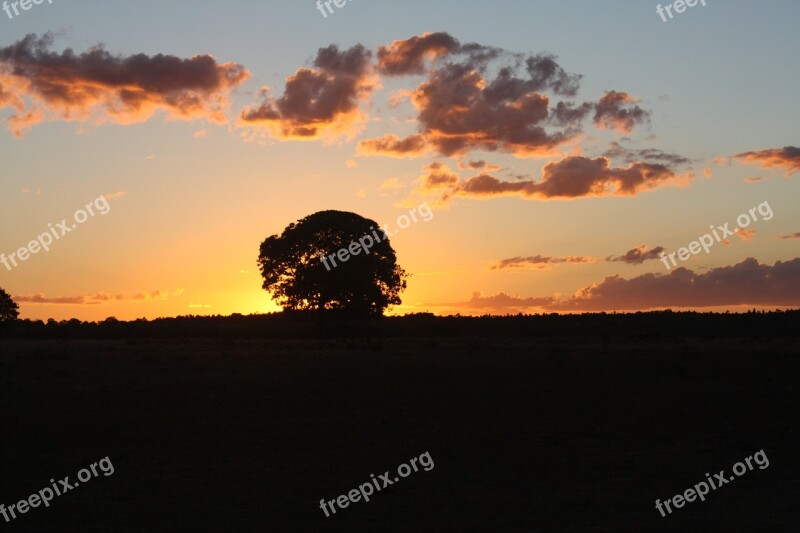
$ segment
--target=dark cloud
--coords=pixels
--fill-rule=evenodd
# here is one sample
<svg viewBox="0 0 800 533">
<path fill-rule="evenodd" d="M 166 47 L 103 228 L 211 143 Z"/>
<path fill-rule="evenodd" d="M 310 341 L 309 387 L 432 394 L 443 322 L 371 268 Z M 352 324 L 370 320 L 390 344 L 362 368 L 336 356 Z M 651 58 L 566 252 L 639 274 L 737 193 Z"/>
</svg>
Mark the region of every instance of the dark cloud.
<svg viewBox="0 0 800 533">
<path fill-rule="evenodd" d="M 779 261 L 772 265 L 760 264 L 754 258 L 749 258 L 735 265 L 716 268 L 701 274 L 682 267 L 667 274 L 645 274 L 627 280 L 618 276 L 606 277 L 602 282 L 585 287 L 566 299 L 556 299 L 552 297 L 524 298 L 503 293 L 485 297 L 476 292 L 469 301 L 440 305 L 458 310 L 482 310 L 487 313 L 568 311 L 573 312 L 632 311 L 671 308 L 700 308 L 730 306 L 800 306 L 800 257 L 784 262 Z"/>
<path fill-rule="evenodd" d="M 412 101 L 419 111 L 418 119 L 423 133 L 430 144 L 440 153 L 446 156 L 461 154 L 477 149 L 492 151 L 500 150 L 517 153 L 548 152 L 571 138 L 567 132 L 548 132 L 544 127 L 548 114 L 549 100 L 547 96 L 533 91 L 527 92 L 520 86 L 515 86 L 512 80 L 502 79 L 503 73 L 486 87 L 486 79 L 476 70 L 464 65 L 447 65 L 435 71 L 428 81 L 422 83 L 413 94 Z"/>
<path fill-rule="evenodd" d="M 593 195 L 633 195 L 640 191 L 656 187 L 675 177 L 673 170 L 662 164 L 635 162 L 626 167 L 612 168 L 606 158 L 591 159 L 579 156 L 571 156 L 557 162 L 547 164 L 543 169 L 543 179 L 537 186 L 537 194 L 546 197 L 566 197 L 570 198 Z"/>
<path fill-rule="evenodd" d="M 395 134 L 388 134 L 383 137 L 375 138 L 360 142 L 357 149 L 358 153 L 364 155 L 384 155 L 392 157 L 413 157 L 427 153 L 430 149 L 426 139 L 423 135 L 411 135 L 405 138 L 401 139 Z"/>
<path fill-rule="evenodd" d="M 610 148 L 603 155 L 608 158 L 619 159 L 629 163 L 637 161 L 642 161 L 650 163 L 661 163 L 675 167 L 684 165 L 688 165 L 693 162 L 689 159 L 676 154 L 667 153 L 660 150 L 650 148 L 637 150 L 628 149 L 616 142 L 612 142 Z"/>
<path fill-rule="evenodd" d="M 576 106 L 575 104 L 561 101 L 551 108 L 550 122 L 558 126 L 576 128 L 587 115 L 592 112 L 595 108 L 592 103 L 586 102 Z"/>
<path fill-rule="evenodd" d="M 800 239 L 800 232 L 797 232 L 797 233 L 781 236 L 780 239 Z"/>
<path fill-rule="evenodd" d="M 426 59 L 430 64 L 427 79 L 411 92 L 410 98 L 418 113 L 419 133 L 403 139 L 391 136 L 363 141 L 358 149 L 363 153 L 414 157 L 424 153 L 419 147 L 423 145 L 445 156 L 461 155 L 473 150 L 501 151 L 523 156 L 550 154 L 558 146 L 574 139 L 580 132 L 580 123 L 592 110 L 593 104 L 576 105 L 570 102 L 557 102 L 551 112 L 551 96 L 573 97 L 579 89 L 581 76 L 567 73 L 557 62 L 554 56 L 547 54 L 525 56 L 473 43 L 462 45 L 447 33 L 427 33 L 381 47 L 378 53 L 379 71 L 391 75 L 424 73 Z"/>
<path fill-rule="evenodd" d="M 582 76 L 569 74 L 556 62 L 556 57 L 548 54 L 539 54 L 539 55 L 528 57 L 525 61 L 526 70 L 530 76 L 529 85 L 523 88 L 526 92 L 533 91 L 549 90 L 558 95 L 569 96 L 575 96 L 579 89 Z"/>
<path fill-rule="evenodd" d="M 608 277 L 602 282 L 582 289 L 569 299 L 547 306 L 551 310 L 593 311 L 632 310 L 642 310 L 671 307 L 675 308 L 750 305 L 800 306 L 800 257 L 786 262 L 777 261 L 773 266 L 760 264 L 754 258 L 749 258 L 736 265 L 716 268 L 702 274 L 681 267 L 667 274 L 646 274 L 627 280 L 617 276 Z"/>
<path fill-rule="evenodd" d="M 649 251 L 647 246 L 643 244 L 635 248 L 630 250 L 621 256 L 610 256 L 606 259 L 611 262 L 623 262 L 629 264 L 641 264 L 645 261 L 659 259 L 659 255 L 665 251 L 665 248 L 661 246 L 656 247 Z"/>
<path fill-rule="evenodd" d="M 360 44 L 342 52 L 335 44 L 319 50 L 312 69 L 301 68 L 287 78 L 283 96 L 277 99 L 269 96 L 269 89 L 262 89 L 263 102 L 241 111 L 240 124 L 251 126 L 267 126 L 275 137 L 297 139 L 315 139 L 327 132 L 337 135 L 353 135 L 357 130 L 357 124 L 364 120 L 359 108 L 359 102 L 370 94 L 376 83 L 371 74 L 371 52 Z"/>
<path fill-rule="evenodd" d="M 598 127 L 618 131 L 626 134 L 631 132 L 634 126 L 649 122 L 651 113 L 634 104 L 638 101 L 625 92 L 607 91 L 595 106 L 594 124 Z"/>
<path fill-rule="evenodd" d="M 486 172 L 464 180 L 444 166 L 448 175 L 446 186 L 440 181 L 432 188 L 429 174 L 431 167 L 424 167 L 419 186 L 413 193 L 417 195 L 438 194 L 444 202 L 455 196 L 461 196 L 485 198 L 504 195 L 511 195 L 534 199 L 570 199 L 594 196 L 629 196 L 673 182 L 680 184 L 691 178 L 691 175 L 679 176 L 666 165 L 637 162 L 624 167 L 615 168 L 610 166 L 608 159 L 604 158 L 591 159 L 580 156 L 569 156 L 559 161 L 548 163 L 542 168 L 542 178 L 538 180 L 503 181 Z M 436 170 L 441 171 L 441 164 Z"/>
<path fill-rule="evenodd" d="M 501 170 L 499 166 L 490 164 L 483 160 L 474 160 L 470 161 L 459 161 L 458 166 L 459 170 L 481 170 L 492 171 Z"/>
<path fill-rule="evenodd" d="M 247 79 L 250 74 L 243 66 L 235 63 L 218 64 L 211 55 L 197 55 L 188 59 L 162 54 L 151 56 L 142 53 L 129 56 L 114 56 L 100 45 L 78 55 L 69 48 L 60 53 L 49 51 L 54 41 L 50 33 L 40 38 L 30 33 L 21 40 L 0 50 L 0 107 L 11 106 L 15 112 L 8 121 L 10 129 L 19 137 L 26 128 L 44 120 L 85 121 L 131 123 L 147 120 L 158 110 L 166 111 L 169 117 L 188 120 L 202 118 L 219 123 L 227 122 L 224 112 L 228 105 L 228 93 Z"/>
<path fill-rule="evenodd" d="M 791 175 L 800 170 L 800 148 L 792 146 L 788 146 L 781 148 L 747 152 L 735 155 L 734 158 L 745 163 L 758 164 L 762 168 L 776 168 L 784 170 L 787 176 Z"/>
</svg>

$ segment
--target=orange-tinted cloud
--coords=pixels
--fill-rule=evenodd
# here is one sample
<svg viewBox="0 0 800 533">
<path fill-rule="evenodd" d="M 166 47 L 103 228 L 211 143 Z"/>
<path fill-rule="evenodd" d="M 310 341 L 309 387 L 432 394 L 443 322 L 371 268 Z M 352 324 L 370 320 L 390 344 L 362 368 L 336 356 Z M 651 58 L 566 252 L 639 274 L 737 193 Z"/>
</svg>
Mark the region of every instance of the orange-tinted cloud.
<svg viewBox="0 0 800 533">
<path fill-rule="evenodd" d="M 362 155 L 382 155 L 401 158 L 406 157 L 415 157 L 426 154 L 431 150 L 424 136 L 420 135 L 411 135 L 402 139 L 394 134 L 388 134 L 382 137 L 365 140 L 360 142 L 357 148 L 357 152 Z"/>
<path fill-rule="evenodd" d="M 595 108 L 594 122 L 597 127 L 611 130 L 615 130 L 626 134 L 631 132 L 636 125 L 649 122 L 651 113 L 636 105 L 637 100 L 625 92 L 607 91 L 603 97 L 599 100 Z"/>
<path fill-rule="evenodd" d="M 746 241 L 752 239 L 757 233 L 755 229 L 750 229 L 736 228 L 735 234 L 743 240 Z"/>
<path fill-rule="evenodd" d="M 432 60 L 456 51 L 460 48 L 459 42 L 447 33 L 442 32 L 430 33 L 430 32 L 403 40 L 394 40 L 391 45 L 378 47 L 378 68 L 381 74 L 390 76 L 414 74 L 422 74 L 424 70 L 425 60 Z"/>
<path fill-rule="evenodd" d="M 599 260 L 593 257 L 577 256 L 555 257 L 536 255 L 536 256 L 506 258 L 491 267 L 492 270 L 505 269 L 545 269 L 552 264 L 560 264 L 595 263 Z"/>
<path fill-rule="evenodd" d="M 141 53 L 130 56 L 115 56 L 98 45 L 78 55 L 69 48 L 60 53 L 50 51 L 53 41 L 51 33 L 39 38 L 33 33 L 0 51 L 0 108 L 10 106 L 15 112 L 8 120 L 9 129 L 19 137 L 25 129 L 44 120 L 111 122 L 125 124 L 145 121 L 158 111 L 166 111 L 168 118 L 185 120 L 204 119 L 218 123 L 226 122 L 225 112 L 230 91 L 245 81 L 251 75 L 243 66 L 235 63 L 218 64 L 211 55 L 197 55 L 187 59 L 161 54 L 150 56 Z"/>
<path fill-rule="evenodd" d="M 800 148 L 792 146 L 774 149 L 768 149 L 743 153 L 733 156 L 736 159 L 742 162 L 752 164 L 757 164 L 762 168 L 777 168 L 785 171 L 786 175 L 789 176 L 800 170 Z"/>
<path fill-rule="evenodd" d="M 14 295 L 12 299 L 18 303 L 41 304 L 84 305 L 94 305 L 106 303 L 112 301 L 140 301 L 165 300 L 170 297 L 180 296 L 184 292 L 182 288 L 171 292 L 166 290 L 158 290 L 147 293 L 140 293 L 133 296 L 126 296 L 122 294 L 112 295 L 105 292 L 101 292 L 94 294 L 82 294 L 78 296 L 54 297 L 48 297 L 43 294 Z"/>
<path fill-rule="evenodd" d="M 747 183 L 756 183 L 762 181 L 763 181 L 767 178 L 761 177 L 749 177 L 744 179 L 744 181 Z"/>
<path fill-rule="evenodd" d="M 262 89 L 263 101 L 241 111 L 240 126 L 266 126 L 274 137 L 285 139 L 308 140 L 318 139 L 324 134 L 353 136 L 366 118 L 359 108 L 360 101 L 366 99 L 378 83 L 372 72 L 371 52 L 360 44 L 341 52 L 335 44 L 319 50 L 313 68 L 301 68 L 287 78 L 283 95 L 278 100 L 269 95 L 269 88 Z"/>
<path fill-rule="evenodd" d="M 643 244 L 630 250 L 623 255 L 615 257 L 611 256 L 607 258 L 608 261 L 613 262 L 623 262 L 629 264 L 641 264 L 645 261 L 659 259 L 659 255 L 665 251 L 665 247 L 658 246 L 649 251 L 646 245 Z"/>
</svg>

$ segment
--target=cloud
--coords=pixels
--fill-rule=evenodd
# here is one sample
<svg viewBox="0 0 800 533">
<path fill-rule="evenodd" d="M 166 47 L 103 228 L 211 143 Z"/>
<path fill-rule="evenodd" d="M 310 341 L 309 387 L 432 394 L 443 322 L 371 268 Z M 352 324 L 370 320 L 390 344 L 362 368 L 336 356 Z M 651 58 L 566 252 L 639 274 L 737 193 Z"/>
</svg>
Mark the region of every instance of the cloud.
<svg viewBox="0 0 800 533">
<path fill-rule="evenodd" d="M 744 163 L 753 164 L 757 164 L 762 168 L 777 168 L 785 171 L 785 175 L 789 176 L 800 170 L 800 148 L 792 146 L 787 146 L 783 148 L 768 149 L 743 153 L 733 156 L 733 158 Z"/>
<path fill-rule="evenodd" d="M 501 166 L 489 164 L 483 160 L 474 160 L 472 161 L 466 161 L 468 162 L 458 161 L 457 165 L 459 170 L 466 170 L 470 169 L 475 170 L 484 170 L 490 172 L 500 170 Z"/>
<path fill-rule="evenodd" d="M 446 164 L 435 162 L 422 168 L 425 173 L 421 178 L 421 185 L 423 189 L 427 191 L 439 189 L 450 189 L 458 186 L 460 179 L 458 175 L 452 172 Z"/>
<path fill-rule="evenodd" d="M 447 33 L 442 32 L 430 33 L 430 32 L 403 40 L 395 40 L 389 46 L 380 46 L 377 54 L 379 72 L 384 75 L 391 76 L 414 74 L 422 74 L 424 70 L 425 60 L 433 60 L 440 56 L 446 55 L 459 49 L 461 44 Z"/>
<path fill-rule="evenodd" d="M 523 312 L 532 308 L 541 308 L 551 304 L 556 300 L 552 297 L 534 298 L 522 298 L 502 292 L 492 296 L 482 296 L 480 292 L 474 292 L 469 300 L 465 302 L 461 302 L 442 304 L 426 304 L 421 307 L 447 307 L 455 309 L 456 311 L 465 310 L 482 310 L 488 313 L 512 313 Z"/>
<path fill-rule="evenodd" d="M 383 181 L 379 187 L 379 190 L 394 190 L 399 189 L 403 187 L 398 178 L 394 177 Z"/>
<path fill-rule="evenodd" d="M 508 258 L 500 261 L 495 265 L 491 267 L 492 270 L 505 269 L 509 268 L 516 269 L 546 269 L 549 264 L 578 263 L 594 263 L 598 261 L 596 258 L 579 256 L 554 257 L 537 255 L 538 256 L 518 257 Z"/>
<path fill-rule="evenodd" d="M 547 306 L 551 310 L 589 311 L 638 310 L 673 307 L 679 308 L 746 305 L 760 305 L 795 306 L 800 305 L 800 257 L 786 262 L 777 261 L 773 266 L 761 264 L 754 258 L 749 258 L 735 265 L 715 268 L 701 275 L 682 267 L 667 274 L 646 274 L 627 280 L 617 276 L 608 277 L 600 283 L 583 288 L 570 298 Z"/>
<path fill-rule="evenodd" d="M 600 262 L 601 260 L 593 257 L 583 256 L 574 256 L 556 257 L 538 255 L 525 257 L 521 256 L 501 260 L 495 265 L 491 267 L 492 270 L 505 269 L 509 268 L 516 269 L 546 269 L 548 265 L 569 263 L 574 264 L 588 264 Z M 645 245 L 641 245 L 620 256 L 609 256 L 604 260 L 611 262 L 624 262 L 630 264 L 641 264 L 646 261 L 650 260 L 659 259 L 659 255 L 666 249 L 660 246 L 656 247 L 651 250 Z"/>
<path fill-rule="evenodd" d="M 766 180 L 766 178 L 764 177 L 748 177 L 743 180 L 747 183 L 755 183 Z"/>
<path fill-rule="evenodd" d="M 269 95 L 270 89 L 266 87 L 262 89 L 262 102 L 244 109 L 241 113 L 239 123 L 244 126 L 266 127 L 274 137 L 283 139 L 314 140 L 328 134 L 334 137 L 355 135 L 366 118 L 359 108 L 359 102 L 366 99 L 376 86 L 377 81 L 372 73 L 371 52 L 360 44 L 341 52 L 336 44 L 319 49 L 314 64 L 314 68 L 301 68 L 287 78 L 283 95 L 277 99 Z"/>
<path fill-rule="evenodd" d="M 21 303 L 48 304 L 64 304 L 87 305 L 103 303 L 110 300 L 123 299 L 122 295 L 112 296 L 105 293 L 100 293 L 93 295 L 88 295 L 61 297 L 53 297 L 49 298 L 40 292 L 39 294 L 31 294 L 15 295 L 11 298 L 16 302 Z"/>
<path fill-rule="evenodd" d="M 800 239 L 800 232 L 798 232 L 793 234 L 781 236 L 780 239 Z"/>
<path fill-rule="evenodd" d="M 431 150 L 426 139 L 423 135 L 411 135 L 402 139 L 394 134 L 388 134 L 382 137 L 365 140 L 360 142 L 357 147 L 357 152 L 362 155 L 382 155 L 401 158 L 408 157 L 415 157 L 426 154 Z"/>
<path fill-rule="evenodd" d="M 449 307 L 455 310 L 482 310 L 488 313 L 568 311 L 573 312 L 628 311 L 673 308 L 697 308 L 747 305 L 752 306 L 800 306 L 800 257 L 785 262 L 777 261 L 774 265 L 760 264 L 755 258 L 749 258 L 735 265 L 715 268 L 701 274 L 682 267 L 667 274 L 648 273 L 629 279 L 613 276 L 606 277 L 603 281 L 581 289 L 569 298 L 540 297 L 522 298 L 501 292 L 494 296 L 484 297 L 477 291 L 468 302 L 431 305 L 427 307 Z"/>
<path fill-rule="evenodd" d="M 422 168 L 424 173 L 418 181 L 419 185 L 412 194 L 424 196 L 440 194 L 442 201 L 448 201 L 455 196 L 482 198 L 510 195 L 528 199 L 572 199 L 584 197 L 614 196 L 629 196 L 673 182 L 684 184 L 692 175 L 677 176 L 674 171 L 664 165 L 639 162 L 618 168 L 611 167 L 608 158 L 592 159 L 580 156 L 569 156 L 559 161 L 549 163 L 543 166 L 541 180 L 502 181 L 488 173 L 484 172 L 463 181 L 445 165 L 437 163 Z"/>
<path fill-rule="evenodd" d="M 103 197 L 107 200 L 116 200 L 121 198 L 128 194 L 124 191 L 119 191 L 117 192 L 103 195 Z"/>
<path fill-rule="evenodd" d="M 32 294 L 14 295 L 12 299 L 18 303 L 43 304 L 80 305 L 94 305 L 101 304 L 113 301 L 140 301 L 163 300 L 183 294 L 184 289 L 178 289 L 172 292 L 165 290 L 158 290 L 147 293 L 140 293 L 129 297 L 122 294 L 111 295 L 105 292 L 101 292 L 93 294 L 82 294 L 78 296 L 52 297 L 48 297 L 42 293 Z"/>
<path fill-rule="evenodd" d="M 650 148 L 638 150 L 627 149 L 617 142 L 611 142 L 611 147 L 602 156 L 613 159 L 618 159 L 630 163 L 638 161 L 642 161 L 650 163 L 659 163 L 676 167 L 690 164 L 691 160 L 677 154 L 668 153 L 657 149 Z M 705 168 L 704 173 L 709 177 L 705 172 Z"/>
<path fill-rule="evenodd" d="M 141 53 L 129 56 L 113 55 L 99 45 L 79 54 L 68 48 L 60 53 L 50 51 L 54 37 L 48 33 L 41 37 L 31 34 L 11 45 L 0 49 L 0 108 L 10 106 L 15 112 L 8 120 L 8 127 L 17 137 L 34 124 L 47 120 L 108 122 L 127 124 L 148 120 L 158 111 L 165 111 L 168 118 L 185 120 L 204 119 L 217 123 L 226 123 L 225 111 L 229 105 L 228 93 L 251 76 L 248 70 L 236 63 L 219 64 L 211 55 L 196 55 L 188 59 L 161 54 L 151 56 Z"/>
<path fill-rule="evenodd" d="M 630 250 L 623 255 L 615 257 L 611 256 L 607 257 L 607 261 L 614 262 L 623 262 L 629 264 L 641 264 L 645 261 L 659 259 L 659 255 L 665 251 L 665 247 L 658 246 L 649 251 L 646 245 L 643 244 Z"/>
<path fill-rule="evenodd" d="M 544 54 L 526 56 L 475 43 L 461 44 L 447 33 L 427 33 L 381 47 L 378 52 L 378 70 L 386 75 L 422 74 L 428 62 L 427 79 L 410 92 L 409 99 L 418 111 L 417 119 L 419 132 L 402 139 L 393 134 L 363 141 L 359 147 L 360 153 L 389 155 L 397 157 L 416 157 L 431 151 L 447 156 L 462 155 L 472 150 L 502 151 L 521 156 L 539 156 L 552 154 L 555 148 L 576 138 L 580 130 L 580 122 L 595 106 L 590 103 L 578 105 L 569 101 L 556 102 L 551 109 L 551 97 L 574 97 L 580 86 L 581 76 L 568 73 L 557 63 L 555 56 Z"/>
<path fill-rule="evenodd" d="M 595 108 L 594 122 L 597 127 L 605 129 L 614 130 L 627 134 L 631 132 L 636 125 L 649 122 L 651 113 L 641 108 L 637 105 L 633 105 L 639 101 L 624 92 L 611 91 L 607 91 L 604 95 L 598 102 Z"/>
<path fill-rule="evenodd" d="M 747 241 L 753 238 L 757 233 L 755 229 L 750 229 L 736 228 L 735 234 L 743 240 Z"/>
</svg>

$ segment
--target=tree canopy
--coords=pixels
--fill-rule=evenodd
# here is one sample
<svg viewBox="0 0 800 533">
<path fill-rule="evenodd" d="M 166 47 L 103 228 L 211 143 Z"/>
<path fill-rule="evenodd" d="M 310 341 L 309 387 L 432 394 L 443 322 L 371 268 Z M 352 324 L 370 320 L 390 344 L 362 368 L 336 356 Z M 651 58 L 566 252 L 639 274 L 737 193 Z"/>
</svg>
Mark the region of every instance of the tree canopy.
<svg viewBox="0 0 800 533">
<path fill-rule="evenodd" d="M 8 322 L 16 320 L 18 317 L 18 304 L 12 300 L 10 296 L 0 287 L 0 322 Z"/>
<path fill-rule="evenodd" d="M 258 263 L 264 281 L 262 285 L 285 310 L 339 310 L 361 316 L 382 315 L 387 306 L 401 303 L 400 292 L 406 288 L 407 273 L 396 263 L 396 255 L 385 232 L 373 221 L 351 212 L 328 210 L 315 213 L 287 226 L 281 235 L 273 235 L 264 240 L 260 247 Z"/>
</svg>

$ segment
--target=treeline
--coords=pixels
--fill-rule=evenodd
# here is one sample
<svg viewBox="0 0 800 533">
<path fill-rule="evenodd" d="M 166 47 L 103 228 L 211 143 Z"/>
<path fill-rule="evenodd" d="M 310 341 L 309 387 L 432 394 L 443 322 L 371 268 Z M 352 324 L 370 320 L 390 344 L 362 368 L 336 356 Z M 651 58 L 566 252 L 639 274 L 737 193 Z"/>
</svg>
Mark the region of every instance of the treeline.
<svg viewBox="0 0 800 533">
<path fill-rule="evenodd" d="M 475 336 L 530 337 L 659 338 L 690 337 L 717 338 L 744 337 L 749 338 L 794 337 L 800 335 L 800 310 L 735 313 L 707 313 L 662 311 L 619 314 L 597 313 L 574 315 L 545 314 L 537 315 L 483 316 L 478 317 L 456 316 L 438 317 L 427 313 L 362 320 L 327 313 L 322 321 L 317 313 L 287 312 L 262 315 L 186 316 L 148 320 L 121 321 L 111 318 L 98 322 L 85 322 L 75 319 L 64 321 L 42 321 L 20 320 L 10 323 L 0 323 L 0 336 L 7 338 L 64 339 L 87 339 L 242 338 L 375 337 L 436 337 Z"/>
</svg>

